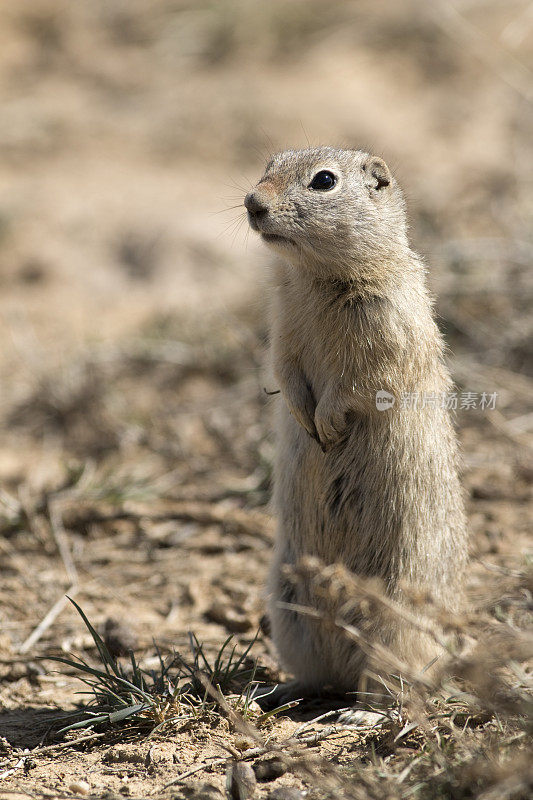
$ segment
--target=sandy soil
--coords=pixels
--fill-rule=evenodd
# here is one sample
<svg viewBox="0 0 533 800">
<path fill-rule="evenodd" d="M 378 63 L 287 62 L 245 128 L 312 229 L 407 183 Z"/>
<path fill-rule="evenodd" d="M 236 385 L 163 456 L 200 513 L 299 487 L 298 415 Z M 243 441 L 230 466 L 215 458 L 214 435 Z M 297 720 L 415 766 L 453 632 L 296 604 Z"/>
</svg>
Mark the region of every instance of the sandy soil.
<svg viewBox="0 0 533 800">
<path fill-rule="evenodd" d="M 123 622 L 143 663 L 153 664 L 155 639 L 163 654 L 188 650 L 192 630 L 212 657 L 231 632 L 243 651 L 258 631 L 273 528 L 268 508 L 272 440 L 270 418 L 275 399 L 264 395 L 268 257 L 245 231 L 241 199 L 272 149 L 320 141 L 367 147 L 385 156 L 406 188 L 415 245 L 426 256 L 458 391 L 499 393 L 495 410 L 461 410 L 458 415 L 471 532 L 470 600 L 486 621 L 526 627 L 528 590 L 524 581 L 533 509 L 533 354 L 532 283 L 533 157 L 531 148 L 533 32 L 530 4 L 522 2 L 398 3 L 346 2 L 198 3 L 167 0 L 74 4 L 64 0 L 4 1 L 0 14 L 0 333 L 0 425 L 0 797 L 145 796 L 155 794 L 214 797 L 225 791 L 225 764 L 255 744 L 219 713 L 149 739 L 122 726 L 82 742 L 53 738 L 61 718 L 79 702 L 80 683 L 43 656 L 74 651 L 95 662 L 95 647 L 78 615 L 67 603 L 30 647 L 27 638 L 69 589 L 98 627 L 111 618 Z M 307 756 L 338 765 L 342 775 L 374 763 L 376 783 L 361 784 L 367 796 L 416 797 L 482 797 L 503 778 L 491 773 L 444 789 L 436 772 L 419 777 L 415 763 L 425 746 L 416 729 L 395 746 L 388 730 L 338 732 L 306 750 Z M 312 796 L 334 791 L 297 768 L 257 786 L 258 797 L 284 785 L 305 789 Z M 263 734 L 281 744 L 309 717 L 328 708 L 312 705 L 270 723 Z M 261 633 L 252 650 L 268 681 L 283 680 L 269 639 Z M 489 718 L 464 735 L 486 754 L 498 739 L 497 720 Z M 167 790 L 169 781 L 203 763 L 206 767 Z"/>
</svg>

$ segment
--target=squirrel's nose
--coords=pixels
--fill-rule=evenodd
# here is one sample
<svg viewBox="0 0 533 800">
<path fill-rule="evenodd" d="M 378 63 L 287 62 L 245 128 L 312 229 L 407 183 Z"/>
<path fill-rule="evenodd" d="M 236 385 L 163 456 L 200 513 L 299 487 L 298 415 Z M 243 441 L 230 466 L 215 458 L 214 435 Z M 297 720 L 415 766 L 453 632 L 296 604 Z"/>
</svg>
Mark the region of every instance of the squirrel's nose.
<svg viewBox="0 0 533 800">
<path fill-rule="evenodd" d="M 254 217 L 261 217 L 268 211 L 268 207 L 263 199 L 254 192 L 249 192 L 244 199 L 244 205 L 249 213 Z"/>
</svg>

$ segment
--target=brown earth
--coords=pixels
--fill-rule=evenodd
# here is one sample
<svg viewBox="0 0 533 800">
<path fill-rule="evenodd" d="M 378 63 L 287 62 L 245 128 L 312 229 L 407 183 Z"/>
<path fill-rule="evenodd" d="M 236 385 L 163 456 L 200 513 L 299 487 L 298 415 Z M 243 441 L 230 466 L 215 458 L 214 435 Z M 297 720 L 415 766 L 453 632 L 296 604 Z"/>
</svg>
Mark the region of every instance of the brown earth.
<svg viewBox="0 0 533 800">
<path fill-rule="evenodd" d="M 111 617 L 122 622 L 143 665 L 154 668 L 156 641 L 163 654 L 188 651 L 191 630 L 213 658 L 231 632 L 242 652 L 258 631 L 273 527 L 267 508 L 273 445 L 269 413 L 279 398 L 264 395 L 272 386 L 263 365 L 267 332 L 265 315 L 268 257 L 246 232 L 241 199 L 271 150 L 321 141 L 370 148 L 387 158 L 406 190 L 415 245 L 425 256 L 458 392 L 497 393 L 496 409 L 457 412 L 472 537 L 468 589 L 481 634 L 495 625 L 514 632 L 530 625 L 531 589 L 527 576 L 533 503 L 532 143 L 533 16 L 528 2 L 292 2 L 136 0 L 76 4 L 63 0 L 4 1 L 0 10 L 0 332 L 0 422 L 0 797 L 132 796 L 216 796 L 224 790 L 226 763 L 256 744 L 220 712 L 150 738 L 124 725 L 79 743 L 53 737 L 61 718 L 79 702 L 80 684 L 71 671 L 40 657 L 75 652 L 95 663 L 96 651 L 83 622 L 67 602 L 29 646 L 27 639 L 68 590 L 98 627 Z M 478 710 L 464 724 L 463 738 L 439 750 L 438 734 L 415 728 L 394 745 L 394 729 L 338 731 L 305 750 L 305 758 L 339 766 L 339 787 L 318 780 L 307 763 L 257 787 L 258 797 L 284 785 L 306 789 L 312 797 L 338 793 L 356 797 L 527 797 L 530 777 L 522 731 Z M 268 723 L 261 734 L 282 745 L 306 718 L 328 710 L 323 702 Z M 268 681 L 282 680 L 270 641 L 261 633 L 252 650 Z M 167 783 L 203 763 L 206 767 L 165 791 Z M 521 681 L 530 673 L 523 659 L 513 660 Z"/>
</svg>

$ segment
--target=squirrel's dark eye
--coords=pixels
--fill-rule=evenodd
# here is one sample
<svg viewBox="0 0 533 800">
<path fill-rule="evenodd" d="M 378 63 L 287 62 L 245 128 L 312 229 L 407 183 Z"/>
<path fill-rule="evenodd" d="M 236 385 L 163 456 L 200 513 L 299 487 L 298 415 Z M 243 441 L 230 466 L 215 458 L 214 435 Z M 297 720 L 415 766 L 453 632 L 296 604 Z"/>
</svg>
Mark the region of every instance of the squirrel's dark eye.
<svg viewBox="0 0 533 800">
<path fill-rule="evenodd" d="M 330 171 L 323 170 L 318 172 L 311 181 L 308 188 L 318 191 L 329 191 L 337 184 L 337 177 Z"/>
</svg>

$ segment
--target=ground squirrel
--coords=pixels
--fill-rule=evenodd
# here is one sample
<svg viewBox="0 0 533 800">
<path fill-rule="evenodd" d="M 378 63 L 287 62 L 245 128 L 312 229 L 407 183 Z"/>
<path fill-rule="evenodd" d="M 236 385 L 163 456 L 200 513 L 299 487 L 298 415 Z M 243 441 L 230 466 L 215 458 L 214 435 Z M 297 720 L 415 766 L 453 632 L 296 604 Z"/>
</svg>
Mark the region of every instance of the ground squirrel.
<svg viewBox="0 0 533 800">
<path fill-rule="evenodd" d="M 458 480 L 456 439 L 445 403 L 451 380 L 443 359 L 443 341 L 434 320 L 422 260 L 409 248 L 404 202 L 397 182 L 382 159 L 360 151 L 322 147 L 278 154 L 268 164 L 264 175 L 245 200 L 250 225 L 277 254 L 271 340 L 274 373 L 283 399 L 279 403 L 277 454 L 274 475 L 274 505 L 278 520 L 277 544 L 269 582 L 271 632 L 282 663 L 304 688 L 311 690 L 327 686 L 350 692 L 358 686 L 366 662 L 363 653 L 339 631 L 287 608 L 287 604 L 308 605 L 314 603 L 304 582 L 291 582 L 282 565 L 295 565 L 302 556 L 316 556 L 327 564 L 340 563 L 357 575 L 380 577 L 390 597 L 405 603 L 405 586 L 430 594 L 437 603 L 454 610 L 461 594 L 466 558 L 465 521 L 462 494 Z M 424 666 L 436 652 L 432 640 L 396 622 L 375 622 L 373 635 L 415 668 Z"/>
</svg>

